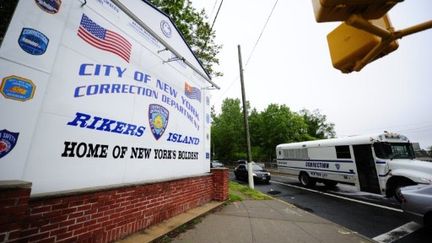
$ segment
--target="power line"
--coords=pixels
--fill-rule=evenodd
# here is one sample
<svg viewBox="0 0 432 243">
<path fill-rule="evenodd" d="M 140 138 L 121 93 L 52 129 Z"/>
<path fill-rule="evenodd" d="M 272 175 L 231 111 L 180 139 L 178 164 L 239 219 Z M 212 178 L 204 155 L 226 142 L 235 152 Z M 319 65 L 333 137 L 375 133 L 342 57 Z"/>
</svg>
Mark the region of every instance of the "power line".
<svg viewBox="0 0 432 243">
<path fill-rule="evenodd" d="M 268 23 L 278 2 L 278 0 L 276 0 L 270 13 L 266 21 L 264 26 L 263 27 L 259 36 L 246 62 L 245 67 L 247 66 L 257 46 L 261 38 Z"/>
<path fill-rule="evenodd" d="M 210 14 L 209 16 L 211 17 L 213 14 L 217 4 L 218 0 L 215 0 L 215 1 Z"/>
<path fill-rule="evenodd" d="M 214 19 L 209 32 L 209 35 L 204 44 L 204 49 L 206 48 L 207 44 L 211 37 L 211 33 L 213 29 L 213 27 L 215 23 L 217 18 L 223 2 L 223 0 L 220 3 L 220 4 Z"/>
<path fill-rule="evenodd" d="M 223 0 L 220 2 L 220 4 L 217 11 L 214 19 L 210 29 L 210 34 L 212 30 L 218 16 L 218 15 L 223 3 Z"/>
<path fill-rule="evenodd" d="M 268 23 L 271 17 L 278 2 L 278 0 L 276 0 L 269 15 L 266 20 L 265 24 L 262 29 L 258 38 L 246 62 L 245 67 L 247 66 L 258 44 L 261 38 Z M 239 80 L 239 76 L 236 76 L 230 83 L 228 87 L 228 88 L 218 97 L 223 98 L 223 94 L 224 96 L 231 88 L 235 82 Z M 219 7 L 220 10 L 223 0 L 222 1 Z M 217 14 L 216 16 L 214 21 L 216 20 Z M 219 12 L 219 10 L 217 11 Z M 214 22 L 213 23 L 214 25 Z"/>
</svg>

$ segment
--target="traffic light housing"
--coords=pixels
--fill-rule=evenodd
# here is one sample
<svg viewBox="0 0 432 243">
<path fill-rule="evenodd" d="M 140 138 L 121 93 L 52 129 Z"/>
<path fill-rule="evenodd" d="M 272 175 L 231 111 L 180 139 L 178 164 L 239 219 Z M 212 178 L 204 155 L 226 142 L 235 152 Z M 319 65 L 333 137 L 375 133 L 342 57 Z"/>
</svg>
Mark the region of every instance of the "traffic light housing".
<svg viewBox="0 0 432 243">
<path fill-rule="evenodd" d="M 395 31 L 391 25 L 390 21 L 386 14 L 390 9 L 403 0 L 312 0 L 316 22 L 322 22 L 343 21 L 343 23 L 327 35 L 327 39 L 333 66 L 345 73 L 355 71 L 359 71 L 369 63 L 392 52 L 398 48 L 398 44 L 396 40 L 408 35 L 432 28 L 432 20 L 428 21 L 400 30 Z"/>
<path fill-rule="evenodd" d="M 392 52 L 398 48 L 398 44 L 396 40 L 385 43 L 381 37 L 361 29 L 351 26 L 346 23 L 343 23 L 327 35 L 327 39 L 332 63 L 335 68 L 340 70 L 344 73 L 348 73 L 354 71 L 358 71 L 365 65 L 370 62 L 388 54 L 388 53 Z M 390 21 L 386 15 L 380 19 L 368 21 L 373 25 L 377 26 L 385 30 L 393 30 Z M 375 49 L 377 52 L 369 60 L 365 60 L 365 57 Z M 363 59 L 366 63 L 361 63 Z"/>
<path fill-rule="evenodd" d="M 398 3 L 404 0 L 312 0 L 316 22 L 321 22 L 344 21 L 354 14 L 360 15 L 366 19 L 376 19 L 380 18 L 384 15 L 394 6 Z"/>
</svg>

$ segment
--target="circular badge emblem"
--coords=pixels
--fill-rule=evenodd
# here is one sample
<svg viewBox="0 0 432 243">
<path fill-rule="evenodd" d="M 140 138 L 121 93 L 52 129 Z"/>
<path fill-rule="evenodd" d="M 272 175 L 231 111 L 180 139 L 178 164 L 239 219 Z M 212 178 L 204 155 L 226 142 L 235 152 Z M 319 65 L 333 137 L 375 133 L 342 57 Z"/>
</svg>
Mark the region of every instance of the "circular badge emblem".
<svg viewBox="0 0 432 243">
<path fill-rule="evenodd" d="M 169 23 L 167 21 L 163 20 L 160 22 L 160 26 L 161 30 L 166 37 L 169 38 L 170 38 L 172 34 L 172 30 Z"/>
</svg>

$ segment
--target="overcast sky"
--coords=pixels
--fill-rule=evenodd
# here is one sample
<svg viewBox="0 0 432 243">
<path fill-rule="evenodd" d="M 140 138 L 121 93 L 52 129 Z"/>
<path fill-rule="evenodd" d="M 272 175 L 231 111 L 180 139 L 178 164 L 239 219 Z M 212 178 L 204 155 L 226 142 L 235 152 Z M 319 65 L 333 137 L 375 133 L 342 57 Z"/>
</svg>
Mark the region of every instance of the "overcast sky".
<svg viewBox="0 0 432 243">
<path fill-rule="evenodd" d="M 237 44 L 241 44 L 246 91 L 246 95 L 252 106 L 261 111 L 271 103 L 284 104 L 296 111 L 306 108 L 310 110 L 319 109 L 321 113 L 326 115 L 329 121 L 335 123 L 335 129 L 338 137 L 350 135 L 381 132 L 385 130 L 399 132 L 409 137 L 412 142 L 419 142 L 422 148 L 432 146 L 432 30 L 426 30 L 399 40 L 399 49 L 392 53 L 366 66 L 362 71 L 344 74 L 332 67 L 326 39 L 326 35 L 341 23 L 316 23 L 311 0 L 279 0 L 277 5 L 252 56 L 250 54 L 276 0 L 225 0 L 215 24 L 216 42 L 224 46 L 219 55 L 220 63 L 218 69 L 224 73 L 223 77 L 212 79 L 221 86 L 221 90 L 212 92 L 212 102 L 218 113 L 224 98 L 241 98 L 238 61 Z M 411 0 L 400 3 L 389 11 L 389 16 L 396 30 L 404 28 L 432 19 L 432 0 Z M 211 24 L 221 0 L 192 0 L 194 7 L 198 9 L 205 9 Z"/>
</svg>

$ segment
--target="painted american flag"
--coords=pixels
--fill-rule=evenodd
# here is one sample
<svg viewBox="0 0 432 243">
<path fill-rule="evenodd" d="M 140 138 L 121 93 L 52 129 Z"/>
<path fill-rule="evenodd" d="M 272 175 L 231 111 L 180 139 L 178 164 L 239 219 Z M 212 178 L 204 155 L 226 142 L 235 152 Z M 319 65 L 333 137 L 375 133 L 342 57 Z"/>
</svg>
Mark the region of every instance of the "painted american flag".
<svg viewBox="0 0 432 243">
<path fill-rule="evenodd" d="M 201 92 L 199 88 L 195 87 L 194 87 L 190 85 L 186 82 L 185 83 L 185 95 L 190 99 L 195 99 L 201 102 Z"/>
<path fill-rule="evenodd" d="M 129 63 L 131 52 L 132 46 L 130 42 L 119 34 L 112 31 L 106 29 L 92 21 L 87 15 L 83 14 L 78 31 L 78 36 L 91 45 L 95 47 L 115 54 L 122 58 Z"/>
</svg>

